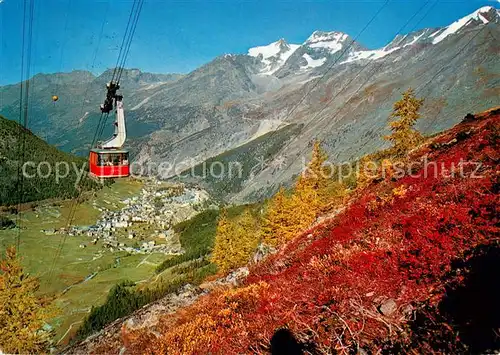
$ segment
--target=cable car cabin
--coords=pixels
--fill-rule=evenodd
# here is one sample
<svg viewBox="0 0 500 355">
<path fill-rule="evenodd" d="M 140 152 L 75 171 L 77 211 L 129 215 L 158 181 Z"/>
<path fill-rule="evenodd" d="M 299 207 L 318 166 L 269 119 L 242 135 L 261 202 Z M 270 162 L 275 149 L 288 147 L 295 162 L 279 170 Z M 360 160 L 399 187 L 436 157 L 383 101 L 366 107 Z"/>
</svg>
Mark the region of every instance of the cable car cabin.
<svg viewBox="0 0 500 355">
<path fill-rule="evenodd" d="M 112 178 L 127 177 L 130 175 L 129 168 L 129 160 L 128 151 L 115 149 L 92 149 L 90 152 L 89 162 L 90 174 L 98 178 Z"/>
</svg>

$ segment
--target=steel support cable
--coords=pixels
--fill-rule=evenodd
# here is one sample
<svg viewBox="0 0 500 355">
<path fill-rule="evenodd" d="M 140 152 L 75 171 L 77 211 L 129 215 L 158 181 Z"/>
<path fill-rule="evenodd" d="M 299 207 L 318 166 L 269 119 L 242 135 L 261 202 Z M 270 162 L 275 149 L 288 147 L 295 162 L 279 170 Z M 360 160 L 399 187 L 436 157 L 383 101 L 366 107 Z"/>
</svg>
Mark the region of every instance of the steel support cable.
<svg viewBox="0 0 500 355">
<path fill-rule="evenodd" d="M 307 123 L 305 127 L 314 122 L 317 117 L 327 108 L 329 104 L 335 100 L 356 78 L 368 67 L 374 63 L 368 61 L 354 77 L 333 97 L 324 105 L 322 109 L 315 114 L 313 118 Z M 370 80 L 375 73 L 383 64 L 381 61 L 378 65 L 374 65 L 373 69 L 366 79 L 346 102 L 346 103 L 339 108 L 333 117 L 336 118 L 339 113 L 344 109 L 347 104 Z M 417 10 L 417 11 L 397 32 L 398 35 L 418 14 L 422 9 L 430 3 L 430 0 Z M 410 31 L 411 33 L 425 17 L 429 14 L 432 9 L 437 3 L 437 0 L 428 10 L 426 13 Z M 320 123 L 326 120 L 326 116 L 318 121 L 315 123 Z M 398 44 L 400 44 L 405 38 L 403 37 Z M 288 144 L 283 150 L 290 145 Z"/>
<path fill-rule="evenodd" d="M 123 53 L 123 47 L 125 40 L 129 35 L 127 33 L 129 30 L 132 18 L 134 19 L 134 23 L 138 21 L 138 15 L 132 15 L 137 12 L 137 8 L 135 6 L 138 0 L 135 0 L 128 20 L 126 33 L 123 40 L 122 45 L 117 63 L 118 65 L 120 62 L 120 56 L 124 53 L 128 53 L 128 49 Z M 91 147 L 92 148 L 101 135 L 104 129 L 106 120 L 110 113 L 101 113 L 98 126 L 94 135 Z M 69 228 L 75 215 L 77 202 L 81 195 L 82 191 L 81 188 L 78 192 L 77 197 L 73 199 L 69 211 L 67 220 L 66 227 Z M 49 271 L 49 277 L 53 277 L 53 271 L 57 262 L 57 260 L 60 256 L 66 240 L 68 235 L 65 233 L 56 251 L 56 255 L 53 259 L 52 265 Z M 117 74 L 118 67 L 115 67 L 113 73 L 112 80 L 113 82 L 116 72 Z M 132 24 L 135 29 L 136 24 L 132 23 Z M 133 33 L 131 38 L 130 36 L 130 42 L 132 41 Z"/>
<path fill-rule="evenodd" d="M 470 40 L 464 47 L 459 50 L 455 56 L 456 56 L 462 52 L 471 42 Z M 362 146 L 358 148 L 358 151 L 361 151 L 370 141 L 371 140 L 367 140 Z M 426 86 L 436 78 L 438 74 L 436 74 L 432 79 L 428 81 L 425 85 L 421 86 L 421 88 L 422 88 Z M 450 90 L 453 87 L 450 87 L 446 92 Z M 445 50 L 444 48 L 440 53 L 444 52 Z M 373 127 L 374 127 L 377 125 L 375 124 Z M 442 71 L 442 68 L 439 70 Z M 424 72 L 424 74 L 422 76 L 426 74 Z M 448 66 L 445 67 L 449 67 L 449 64 Z M 401 88 L 402 87 L 398 88 L 401 89 Z M 480 29 L 479 32 L 481 31 Z M 474 38 L 476 37 L 475 35 Z M 437 120 L 437 115 L 436 118 Z"/>
<path fill-rule="evenodd" d="M 270 139 L 284 126 L 283 124 L 287 122 L 287 118 L 289 118 L 301 104 L 309 94 L 313 91 L 332 69 L 333 69 L 343 56 L 352 46 L 356 41 L 364 32 L 380 13 L 388 4 L 390 0 L 387 0 L 379 9 L 376 13 L 371 19 L 358 34 L 348 45 L 340 54 L 337 58 L 315 82 L 312 86 L 299 100 L 286 115 L 287 116 L 270 135 L 269 138 Z M 296 136 L 298 136 L 299 132 Z"/>
<path fill-rule="evenodd" d="M 109 9 L 109 0 L 108 0 L 104 17 L 102 22 L 97 45 L 92 62 L 91 66 L 92 70 L 95 66 L 96 60 L 102 38 L 107 16 Z M 55 266 L 56 261 L 59 257 L 66 240 L 67 235 L 64 235 L 61 240 L 56 250 L 56 253 L 52 261 L 52 265 L 48 272 L 50 277 Z M 76 200 L 80 197 L 80 193 L 78 193 L 77 197 L 72 199 L 68 215 L 66 224 L 67 228 L 70 224 L 70 222 L 74 217 L 76 204 Z M 90 148 L 92 149 L 94 147 L 100 127 L 102 123 L 104 113 L 101 113 L 93 138 Z M 91 83 L 87 86 L 82 103 L 80 115 L 82 115 L 86 97 Z"/>
<path fill-rule="evenodd" d="M 285 167 L 280 175 L 275 179 L 277 182 L 278 178 L 281 178 L 282 176 L 291 165 L 299 158 L 302 153 L 304 153 L 305 149 L 303 149 L 296 158 L 292 160 L 292 162 Z M 461 53 L 471 42 L 478 34 L 477 34 L 462 48 L 461 48 L 453 58 L 453 59 Z M 364 83 L 350 98 L 350 99 L 346 101 L 349 102 L 359 91 L 364 85 Z M 369 142 L 369 140 L 368 139 L 359 150 L 360 150 L 366 146 Z M 437 73 L 425 86 L 429 84 L 439 73 Z M 337 112 L 339 112 L 343 109 L 345 105 L 341 107 L 341 109 Z M 425 16 L 419 21 L 420 23 L 425 17 Z M 429 10 L 427 13 L 431 12 Z M 482 28 L 479 32 L 483 29 L 485 28 Z M 322 112 L 320 110 L 320 112 L 318 114 Z M 442 70 L 438 71 L 441 72 Z"/>
<path fill-rule="evenodd" d="M 471 37 L 469 41 L 448 61 L 451 63 L 446 66 L 441 68 L 427 83 L 419 87 L 415 90 L 416 92 L 426 87 L 434 80 L 445 70 L 449 68 L 453 65 L 452 63 L 454 59 L 458 57 L 472 42 L 474 40 L 479 36 L 486 27 L 487 26 L 484 26 L 479 29 L 475 35 Z M 431 123 L 426 126 L 425 130 L 428 130 L 437 120 L 438 116 L 436 116 L 431 122 Z M 453 87 L 451 87 L 445 92 L 447 92 Z"/>
<path fill-rule="evenodd" d="M 278 178 L 281 178 L 288 168 L 299 158 L 302 153 L 304 153 L 305 149 L 302 149 L 297 158 L 293 159 L 291 163 L 287 165 L 285 169 L 282 170 L 282 173 L 274 180 L 278 180 Z M 469 40 L 467 44 L 458 51 L 453 58 L 453 60 L 457 56 L 470 44 L 473 39 L 477 37 L 478 33 L 482 32 L 482 29 L 478 31 L 479 32 Z M 421 86 L 421 88 L 426 86 L 435 79 L 440 72 L 442 72 L 443 68 L 451 66 L 449 65 L 440 69 L 436 75 L 423 86 Z M 363 149 L 370 141 L 371 140 L 367 140 L 358 150 L 359 151 Z M 364 85 L 362 85 L 351 97 L 351 98 L 355 96 Z M 349 102 L 350 100 L 346 101 Z"/>
<path fill-rule="evenodd" d="M 134 0 L 131 11 L 130 12 L 127 24 L 125 31 L 120 48 L 120 49 L 117 60 L 112 76 L 111 81 L 114 81 L 116 73 L 117 73 L 121 59 L 123 51 L 129 31 L 132 19 L 134 15 L 136 6 L 138 2 L 137 0 Z"/>
<path fill-rule="evenodd" d="M 363 72 L 365 68 L 372 64 L 371 62 L 367 62 L 347 84 L 343 86 L 335 96 L 328 100 L 321 110 L 317 112 L 314 116 L 301 130 L 302 131 L 312 123 L 314 122 L 315 118 L 319 116 L 328 106 L 334 100 Z M 432 0 L 429 0 L 417 10 L 397 32 L 397 35 L 408 26 L 413 20 Z M 345 106 L 359 91 L 371 78 L 371 76 L 368 76 L 367 80 L 363 83 L 343 106 L 337 111 L 334 117 L 336 117 L 342 110 Z M 410 31 L 411 33 L 425 17 L 429 14 L 433 7 L 437 4 L 437 0 L 432 4 L 424 15 Z M 281 150 L 284 151 L 294 140 L 290 140 Z M 279 131 L 281 125 L 279 125 L 277 129 L 270 135 L 270 139 L 275 132 Z M 375 16 L 370 22 L 371 23 L 378 14 L 384 8 L 382 7 Z M 291 165 L 290 163 L 283 171 L 283 172 L 287 170 Z M 338 60 L 337 61 L 327 70 L 331 70 Z M 327 118 L 322 118 L 319 123 L 323 122 Z M 307 147 L 301 151 L 298 156 L 304 152 Z M 300 132 L 296 134 L 294 138 L 297 138 Z M 292 161 L 292 165 L 293 163 L 299 158 L 297 158 Z M 365 26 L 364 31 L 369 26 Z M 311 90 L 305 95 L 307 95 L 313 90 Z M 388 4 L 385 2 L 384 6 Z M 378 66 L 379 69 L 382 64 Z M 282 174 L 278 176 L 280 178 Z M 355 38 L 359 37 L 360 34 Z M 405 39 L 403 38 L 400 42 Z M 339 59 L 343 56 L 341 55 Z M 327 74 L 325 73 L 323 77 Z"/>
<path fill-rule="evenodd" d="M 76 212 L 76 208 L 77 204 L 82 192 L 81 188 L 77 193 L 77 196 L 72 199 L 71 202 L 66 221 L 66 227 L 68 230 L 74 218 Z M 61 254 L 63 248 L 67 238 L 67 233 L 64 233 L 58 246 L 50 268 L 49 271 L 49 278 L 52 278 L 56 263 Z M 98 133 L 97 128 L 91 145 L 91 149 L 93 148 L 96 142 L 97 135 Z M 108 116 L 108 114 L 101 113 L 99 121 L 100 123 L 104 115 Z"/>
<path fill-rule="evenodd" d="M 117 72 L 119 68 L 118 66 L 124 53 L 124 51 L 127 41 L 128 34 L 132 28 L 135 20 L 137 16 L 133 15 L 138 11 L 136 6 L 137 0 L 135 0 L 130 13 L 124 37 L 123 38 L 117 62 L 117 66 L 115 66 L 112 77 L 111 81 L 113 81 L 116 76 Z M 94 137 L 92 141 L 91 147 L 92 149 L 100 139 L 104 130 L 106 121 L 109 114 L 107 113 L 105 114 L 101 113 L 97 127 Z M 105 23 L 105 18 L 101 27 L 101 32 L 99 41 L 98 46 L 99 47 Z M 93 62 L 92 67 L 94 66 L 98 51 L 98 47 L 95 53 Z M 81 114 L 83 113 L 83 103 L 82 105 Z"/>
<path fill-rule="evenodd" d="M 317 114 L 310 120 L 306 126 L 314 122 L 314 119 L 322 113 L 324 109 L 326 109 L 330 103 L 334 101 L 342 91 L 348 87 L 359 75 L 366 68 L 372 64 L 369 60 L 356 75 L 348 84 L 343 87 L 335 97 L 331 98 Z M 375 66 L 371 73 L 363 83 L 346 102 L 336 113 L 334 116 L 335 117 L 345 106 L 363 87 L 372 77 L 376 70 L 378 70 L 383 64 L 382 62 L 377 66 L 379 67 Z M 422 18 L 414 25 L 410 31 L 410 33 L 414 31 L 417 27 L 426 17 L 435 6 L 437 5 L 438 1 L 436 0 L 429 8 Z M 400 28 L 397 33 L 398 34 L 415 18 L 422 9 L 430 3 L 430 0 L 428 0 L 422 7 L 418 9 L 416 13 Z M 319 120 L 319 124 L 326 119 L 326 117 Z M 405 39 L 404 36 L 398 44 L 402 42 Z"/>
<path fill-rule="evenodd" d="M 19 111 L 17 139 L 17 156 L 21 156 L 21 138 L 23 134 L 22 121 L 23 123 L 23 109 L 24 87 L 24 79 L 25 81 L 24 72 L 25 55 L 26 39 L 26 29 L 27 5 L 27 1 L 24 2 L 23 13 L 22 34 L 21 55 L 20 91 L 19 98 Z M 20 189 L 21 173 L 21 164 L 19 162 L 17 172 L 16 189 L 18 193 L 18 209 L 21 204 L 22 198 Z M 19 220 L 19 212 L 16 218 L 16 225 Z M 17 236 L 16 239 L 16 246 L 17 244 Z"/>
<path fill-rule="evenodd" d="M 136 30 L 140 14 L 142 10 L 142 7 L 144 3 L 144 0 L 139 0 L 138 8 L 135 15 L 132 28 L 129 37 L 128 42 L 125 48 L 126 49 L 121 63 L 119 68 L 119 72 L 117 80 L 117 83 L 119 83 L 126 63 L 131 46 L 132 41 Z"/>
<path fill-rule="evenodd" d="M 437 114 L 436 116 L 430 124 L 425 127 L 423 131 L 427 131 L 433 123 L 437 120 L 438 116 Z M 360 151 L 371 141 L 368 140 L 357 150 Z M 453 86 L 449 88 L 445 91 L 445 93 L 452 89 L 453 87 Z M 475 107 L 479 107 L 481 105 L 479 104 L 477 105 L 473 106 Z M 483 60 L 481 63 L 482 63 L 485 61 Z M 429 98 L 425 98 L 423 99 L 427 99 Z"/>
<path fill-rule="evenodd" d="M 109 10 L 109 0 L 106 3 L 106 9 L 104 15 L 103 21 L 101 25 L 100 31 L 96 48 L 94 54 L 90 69 L 92 71 L 94 70 L 97 58 L 97 57 L 101 43 L 106 22 Z M 82 116 L 85 103 L 88 93 L 90 87 L 92 83 L 91 81 L 87 86 L 83 97 L 82 104 L 80 114 L 80 116 Z M 92 145 L 91 148 L 93 147 Z"/>
<path fill-rule="evenodd" d="M 67 0 L 67 6 L 65 14 L 65 20 L 63 34 L 62 41 L 60 47 L 59 68 L 59 72 L 58 74 L 60 75 L 59 80 L 59 85 L 61 85 L 62 81 L 61 74 L 62 76 L 62 68 L 64 53 L 64 49 L 67 42 L 67 33 L 69 21 L 69 15 L 72 2 L 72 0 Z"/>
<path fill-rule="evenodd" d="M 22 167 L 24 164 L 26 138 L 28 123 L 29 95 L 30 83 L 30 74 L 33 30 L 34 0 L 28 0 L 24 1 L 23 14 L 22 46 L 21 63 L 20 106 L 19 113 L 19 124 L 18 147 L 18 156 L 22 157 L 18 165 L 18 177 L 17 181 L 18 195 L 18 208 L 16 222 L 18 229 L 16 240 L 16 250 L 20 250 L 21 230 L 21 209 L 24 198 L 24 174 L 22 174 Z M 25 59 L 26 54 L 26 75 L 24 77 Z M 28 17 L 28 28 L 26 28 L 26 17 Z M 25 80 L 25 85 L 22 84 Z M 28 37 L 26 38 L 26 31 Z"/>
<path fill-rule="evenodd" d="M 439 68 L 441 69 L 434 75 L 432 79 L 428 81 L 425 85 L 423 85 L 416 89 L 416 91 L 430 84 L 439 74 L 439 73 L 443 71 L 443 68 L 445 69 L 451 66 L 449 65 Z M 478 30 L 475 31 L 478 31 L 475 36 L 468 41 L 467 44 L 458 51 L 453 58 L 453 59 L 457 56 L 468 46 L 469 46 L 472 40 L 477 37 L 477 35 L 483 30 L 482 29 Z M 371 140 L 367 140 L 362 146 L 358 148 L 358 151 L 361 151 L 370 141 Z M 447 48 L 443 48 L 440 52 L 439 54 L 440 54 L 447 50 Z M 452 89 L 452 86 L 445 91 L 445 93 Z M 424 130 L 424 131 L 428 129 L 430 126 L 429 124 Z M 423 74 L 419 76 L 419 78 L 424 76 L 425 74 L 424 72 Z M 372 128 L 376 126 L 376 122 L 372 127 Z M 401 85 L 398 89 L 399 90 L 401 89 Z M 358 89 L 355 94 L 359 91 Z M 427 99 L 429 98 L 425 98 L 423 99 Z M 434 119 L 437 119 L 437 115 L 436 118 Z"/>
<path fill-rule="evenodd" d="M 106 126 L 107 120 L 109 116 L 109 113 L 106 113 L 102 115 L 102 123 L 97 136 L 97 141 L 96 139 L 95 144 L 101 140 L 102 138 L 103 133 Z"/>
<path fill-rule="evenodd" d="M 104 17 L 101 27 L 99 35 L 98 41 L 90 69 L 94 69 L 99 49 L 102 39 L 104 29 L 106 22 L 107 15 L 109 10 L 109 0 L 108 0 Z M 102 125 L 103 113 L 101 113 L 98 123 L 90 148 L 92 149 L 95 145 L 99 128 Z M 70 209 L 68 216 L 66 225 L 69 226 L 70 222 L 74 217 L 76 204 L 75 206 L 75 200 L 73 200 Z M 62 251 L 62 247 L 65 243 L 66 234 L 62 239 L 61 243 L 56 252 L 56 256 L 54 259 L 56 261 Z M 84 95 L 84 99 L 82 102 L 80 117 L 83 113 L 83 110 L 88 91 L 91 84 L 90 82 Z M 55 265 L 53 262 L 53 268 Z"/>
<path fill-rule="evenodd" d="M 283 129 L 283 124 L 287 122 L 287 118 L 289 118 L 302 103 L 336 65 L 344 55 L 346 53 L 373 22 L 388 4 L 390 0 L 386 0 L 383 4 L 377 11 L 374 15 L 356 36 L 342 51 L 334 61 L 318 79 L 314 83 L 310 89 L 305 93 L 286 115 L 287 116 L 270 135 L 269 138 L 270 140 L 282 127 Z M 229 185 L 229 181 L 224 188 L 224 189 Z M 300 132 L 296 134 L 296 138 L 300 133 Z"/>
<path fill-rule="evenodd" d="M 366 30 L 373 22 L 388 4 L 390 0 L 386 0 L 376 13 L 362 29 L 358 34 L 340 54 L 337 58 L 318 79 L 314 83 L 310 89 L 304 94 L 296 104 L 292 107 L 291 111 L 287 113 L 287 118 L 291 117 L 291 116 L 295 111 L 309 95 L 319 84 L 326 76 L 336 65 L 344 55 L 353 45 L 357 40 Z M 281 123 L 272 134 L 271 132 L 270 138 L 278 131 L 283 127 Z M 287 122 L 287 119 L 284 119 L 283 122 Z"/>
<path fill-rule="evenodd" d="M 126 27 L 124 36 L 123 37 L 115 67 L 114 67 L 112 75 L 110 82 L 113 82 L 117 73 L 126 41 L 126 40 L 135 10 L 137 2 L 137 0 L 134 0 L 129 16 Z M 91 148 L 93 148 L 95 143 L 100 140 L 105 125 L 107 121 L 107 116 L 105 117 L 101 114 L 98 124 L 96 132 L 97 135 L 95 135 L 92 143 Z"/>
<path fill-rule="evenodd" d="M 111 82 L 115 81 L 118 85 L 119 84 L 124 68 L 125 63 L 129 52 L 133 37 L 134 36 L 141 10 L 142 10 L 143 0 L 136 0 L 132 8 L 129 20 L 120 51 L 119 57 L 117 61 L 117 65 L 115 68 L 116 76 L 114 72 Z M 107 121 L 108 116 L 105 116 L 98 136 L 98 140 L 101 140 Z"/>
<path fill-rule="evenodd" d="M 477 37 L 477 35 L 483 30 L 481 29 L 479 30 L 475 30 L 478 32 L 474 37 L 469 40 L 467 44 L 458 51 L 453 58 L 453 59 L 457 56 L 470 44 L 473 39 Z M 435 74 L 431 80 L 430 80 L 424 85 L 416 89 L 416 91 L 430 84 L 439 74 Z M 357 151 L 361 151 L 370 141 L 368 139 Z M 427 125 L 425 129 L 423 130 L 425 131 L 434 123 L 437 118 L 437 115 L 431 124 Z M 443 48 L 440 52 L 439 55 L 447 50 L 447 48 Z M 450 67 L 450 65 L 446 65 L 448 66 L 444 66 L 440 69 L 440 73 L 444 67 Z M 453 87 L 449 87 L 445 92 L 448 92 Z M 425 75 L 425 73 L 419 77 L 419 78 Z M 402 88 L 400 87 L 397 89 L 399 90 Z M 423 99 L 427 99 L 429 98 L 425 98 Z"/>
</svg>

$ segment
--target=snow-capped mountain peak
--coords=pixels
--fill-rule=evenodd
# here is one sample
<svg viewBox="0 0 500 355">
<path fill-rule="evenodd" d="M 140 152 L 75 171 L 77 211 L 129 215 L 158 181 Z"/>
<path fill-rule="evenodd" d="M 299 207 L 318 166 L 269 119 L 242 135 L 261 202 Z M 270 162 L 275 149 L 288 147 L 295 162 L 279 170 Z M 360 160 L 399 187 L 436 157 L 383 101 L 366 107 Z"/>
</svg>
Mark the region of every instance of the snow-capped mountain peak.
<svg viewBox="0 0 500 355">
<path fill-rule="evenodd" d="M 330 32 L 316 31 L 303 43 L 310 48 L 319 49 L 324 49 L 328 50 L 332 54 L 342 49 L 344 44 L 349 37 L 347 34 L 340 32 Z"/>
<path fill-rule="evenodd" d="M 258 59 L 259 74 L 275 75 L 279 78 L 296 73 L 302 73 L 319 68 L 341 57 L 341 64 L 365 60 L 378 60 L 392 55 L 396 55 L 401 51 L 420 46 L 436 45 L 452 35 L 459 34 L 466 30 L 487 25 L 491 23 L 500 23 L 500 11 L 491 6 L 485 6 L 445 27 L 423 29 L 407 34 L 399 34 L 387 45 L 378 49 L 368 49 L 355 42 L 346 33 L 335 31 L 330 32 L 322 31 L 314 31 L 302 45 L 288 44 L 283 38 L 266 46 L 250 48 L 247 54 Z"/>
<path fill-rule="evenodd" d="M 281 39 L 268 45 L 255 47 L 249 49 L 248 54 L 253 57 L 261 58 L 264 66 L 261 70 L 261 74 L 272 74 L 278 70 L 295 51 L 300 45 L 293 44 L 289 44 L 283 39 Z"/>
<path fill-rule="evenodd" d="M 440 33 L 436 33 L 432 43 L 436 44 L 442 41 L 447 37 L 458 32 L 461 29 L 473 23 L 482 24 L 487 24 L 491 22 L 498 22 L 500 18 L 500 11 L 491 6 L 485 6 L 466 16 L 456 21 L 450 25 L 444 28 Z"/>
<path fill-rule="evenodd" d="M 318 31 L 314 31 L 309 37 L 306 41 L 306 43 L 316 43 L 320 42 L 337 41 L 342 41 L 346 39 L 348 35 L 344 33 L 335 31 L 330 32 Z"/>
<path fill-rule="evenodd" d="M 356 51 L 351 52 L 346 60 L 340 64 L 361 60 L 377 60 L 387 56 L 399 50 L 421 43 L 429 43 L 435 45 L 441 42 L 449 36 L 460 32 L 461 29 L 471 26 L 484 26 L 491 22 L 500 23 L 500 11 L 491 6 L 485 6 L 445 27 L 436 29 L 426 29 L 404 35 L 398 35 L 387 45 L 380 49 Z"/>
<path fill-rule="evenodd" d="M 281 39 L 268 45 L 255 47 L 249 49 L 248 54 L 249 55 L 257 58 L 260 54 L 265 59 L 276 56 L 289 51 L 294 45 L 290 45 L 283 39 Z"/>
</svg>

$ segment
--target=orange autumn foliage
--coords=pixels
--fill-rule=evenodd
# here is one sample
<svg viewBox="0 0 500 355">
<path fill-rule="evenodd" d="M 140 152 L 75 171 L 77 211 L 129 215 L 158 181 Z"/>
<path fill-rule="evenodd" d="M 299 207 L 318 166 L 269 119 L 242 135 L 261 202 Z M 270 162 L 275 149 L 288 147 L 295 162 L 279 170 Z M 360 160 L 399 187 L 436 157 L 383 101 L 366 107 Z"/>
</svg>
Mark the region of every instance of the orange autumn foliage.
<svg viewBox="0 0 500 355">
<path fill-rule="evenodd" d="M 412 155 L 413 162 L 424 157 L 432 162 L 426 175 L 422 164 L 417 164 L 413 174 L 397 178 L 393 176 L 370 184 L 356 194 L 344 210 L 334 218 L 303 233 L 299 233 L 278 251 L 250 269 L 250 274 L 242 285 L 235 289 L 222 289 L 205 296 L 191 306 L 163 319 L 155 333 L 146 329 L 133 334 L 135 338 L 127 348 L 131 353 L 178 354 L 242 354 L 267 353 L 273 332 L 282 327 L 287 327 L 304 343 L 313 344 L 318 353 L 344 353 L 362 348 L 369 353 L 381 353 L 384 345 L 397 344 L 415 354 L 425 343 L 413 343 L 413 330 L 409 325 L 418 307 L 425 305 L 436 308 L 446 296 L 446 285 L 451 282 L 460 285 L 466 276 L 460 271 L 453 273 L 455 263 L 465 261 L 479 248 L 498 245 L 500 197 L 498 193 L 500 170 L 498 159 L 500 113 L 498 111 L 459 125 L 432 140 L 432 145 L 423 146 Z M 463 175 L 453 174 L 464 160 L 481 163 L 480 175 L 474 178 L 475 164 L 463 165 Z M 380 306 L 388 298 L 398 305 L 392 314 L 380 312 Z M 453 324 L 444 323 L 442 327 L 451 332 Z M 460 339 L 461 332 L 452 334 L 451 340 Z"/>
</svg>

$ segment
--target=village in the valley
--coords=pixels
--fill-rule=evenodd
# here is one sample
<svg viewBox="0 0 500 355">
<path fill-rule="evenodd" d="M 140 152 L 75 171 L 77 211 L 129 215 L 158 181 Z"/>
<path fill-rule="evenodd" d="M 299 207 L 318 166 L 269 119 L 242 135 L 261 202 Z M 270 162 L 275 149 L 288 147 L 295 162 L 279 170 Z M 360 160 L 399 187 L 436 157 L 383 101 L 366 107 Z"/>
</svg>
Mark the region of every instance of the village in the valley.
<svg viewBox="0 0 500 355">
<path fill-rule="evenodd" d="M 94 203 L 93 207 L 99 210 L 100 216 L 94 225 L 86 226 L 73 226 L 56 230 L 42 230 L 47 235 L 66 233 L 69 237 L 85 237 L 79 247 L 85 249 L 89 244 L 96 245 L 99 241 L 106 250 L 112 251 L 123 251 L 133 254 L 141 254 L 160 253 L 168 255 L 182 254 L 183 250 L 179 241 L 172 228 L 176 224 L 189 219 L 204 209 L 217 207 L 211 204 L 207 191 L 194 187 L 187 187 L 182 184 L 167 183 L 151 180 L 144 184 L 139 195 L 122 200 L 123 208 L 114 210 L 103 207 L 99 207 Z"/>
</svg>

